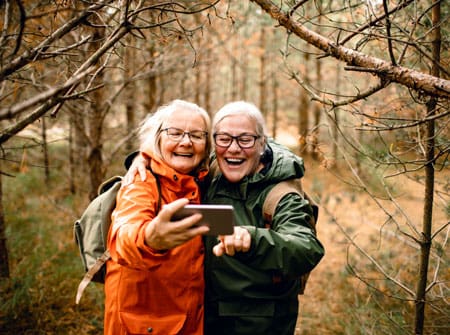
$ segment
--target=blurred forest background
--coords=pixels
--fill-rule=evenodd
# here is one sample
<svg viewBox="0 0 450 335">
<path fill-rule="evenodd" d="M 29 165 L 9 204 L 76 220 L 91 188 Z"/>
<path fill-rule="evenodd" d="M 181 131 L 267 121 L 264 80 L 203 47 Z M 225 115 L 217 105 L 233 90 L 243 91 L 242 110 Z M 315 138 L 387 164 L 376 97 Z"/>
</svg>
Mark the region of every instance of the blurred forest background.
<svg viewBox="0 0 450 335">
<path fill-rule="evenodd" d="M 228 101 L 245 100 L 255 103 L 264 113 L 271 136 L 305 158 L 306 174 L 304 185 L 322 207 L 317 231 L 326 248 L 326 256 L 312 274 L 300 307 L 297 334 L 450 334 L 449 182 L 450 84 L 449 1 L 439 0 L 420 0 L 148 1 L 2 0 L 0 10 L 0 334 L 98 334 L 102 332 L 103 286 L 91 283 L 78 306 L 74 304 L 75 292 L 83 272 L 71 228 L 105 177 L 124 173 L 123 158 L 136 148 L 135 129 L 148 113 L 178 97 L 198 103 L 212 114 Z"/>
</svg>

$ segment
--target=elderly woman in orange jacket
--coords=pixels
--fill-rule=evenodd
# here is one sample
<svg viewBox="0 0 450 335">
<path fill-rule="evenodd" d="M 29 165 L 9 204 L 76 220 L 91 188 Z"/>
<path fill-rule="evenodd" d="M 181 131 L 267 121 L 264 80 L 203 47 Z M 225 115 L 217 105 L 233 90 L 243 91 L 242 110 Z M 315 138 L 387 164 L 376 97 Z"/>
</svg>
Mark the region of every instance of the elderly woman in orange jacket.
<svg viewBox="0 0 450 335">
<path fill-rule="evenodd" d="M 112 217 L 112 223 L 108 238 L 108 245 L 112 258 L 107 264 L 107 272 L 105 282 L 105 311 L 104 334 L 143 334 L 162 335 L 181 334 L 198 335 L 203 334 L 204 312 L 204 282 L 203 273 L 204 249 L 201 236 L 209 231 L 207 226 L 196 226 L 200 218 L 199 214 L 177 221 L 171 221 L 172 215 L 187 203 L 200 203 L 199 184 L 207 173 L 210 140 L 208 135 L 210 120 L 205 110 L 193 104 L 178 99 L 166 106 L 162 107 L 142 124 L 140 153 L 150 160 L 150 167 L 144 182 L 137 174 L 132 184 L 123 185 L 117 196 L 117 205 Z"/>
</svg>

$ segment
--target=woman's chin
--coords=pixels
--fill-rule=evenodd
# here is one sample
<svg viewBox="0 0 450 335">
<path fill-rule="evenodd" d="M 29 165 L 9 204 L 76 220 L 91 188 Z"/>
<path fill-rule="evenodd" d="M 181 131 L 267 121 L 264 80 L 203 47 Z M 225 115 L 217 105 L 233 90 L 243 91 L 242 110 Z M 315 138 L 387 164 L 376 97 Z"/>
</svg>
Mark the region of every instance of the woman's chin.
<svg viewBox="0 0 450 335">
<path fill-rule="evenodd" d="M 229 182 L 233 183 L 240 182 L 244 176 L 242 173 L 242 171 L 234 171 L 224 170 L 226 171 L 222 171 L 222 172 L 224 176 Z"/>
</svg>

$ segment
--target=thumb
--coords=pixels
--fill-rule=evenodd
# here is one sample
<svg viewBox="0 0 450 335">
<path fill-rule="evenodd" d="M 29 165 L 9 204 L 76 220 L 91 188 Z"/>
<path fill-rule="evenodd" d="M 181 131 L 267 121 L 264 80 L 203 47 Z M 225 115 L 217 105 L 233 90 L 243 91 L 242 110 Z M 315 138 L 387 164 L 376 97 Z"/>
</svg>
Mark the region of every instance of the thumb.
<svg viewBox="0 0 450 335">
<path fill-rule="evenodd" d="M 219 257 L 223 255 L 225 251 L 224 247 L 222 242 L 219 242 L 218 244 L 213 247 L 212 251 L 215 256 Z"/>
<path fill-rule="evenodd" d="M 189 200 L 185 198 L 180 198 L 170 203 L 163 205 L 160 214 L 168 220 L 166 221 L 170 221 L 173 215 L 179 210 L 189 203 Z"/>
</svg>

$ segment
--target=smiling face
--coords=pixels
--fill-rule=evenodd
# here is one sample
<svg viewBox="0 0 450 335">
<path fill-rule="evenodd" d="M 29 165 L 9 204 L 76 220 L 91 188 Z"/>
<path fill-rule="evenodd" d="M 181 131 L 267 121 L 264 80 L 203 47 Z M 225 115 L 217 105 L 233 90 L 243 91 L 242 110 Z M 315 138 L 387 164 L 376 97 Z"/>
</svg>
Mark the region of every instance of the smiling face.
<svg viewBox="0 0 450 335">
<path fill-rule="evenodd" d="M 233 183 L 241 181 L 246 176 L 254 173 L 263 167 L 259 160 L 264 149 L 264 141 L 262 137 L 256 139 L 254 147 L 242 149 L 238 144 L 235 138 L 227 149 L 216 145 L 215 146 L 216 158 L 221 171 L 226 179 Z M 217 123 L 214 130 L 216 134 L 226 134 L 231 136 L 252 135 L 256 136 L 260 134 L 257 133 L 256 123 L 252 119 L 245 115 L 229 115 Z"/>
<path fill-rule="evenodd" d="M 198 141 L 192 142 L 188 134 L 183 134 L 181 140 L 175 140 L 169 136 L 168 131 L 162 131 L 160 135 L 160 149 L 163 160 L 171 167 L 178 172 L 185 174 L 187 174 L 194 170 L 202 161 L 206 155 L 206 135 L 203 141 Z M 162 129 L 172 128 L 176 128 L 184 132 L 200 131 L 207 132 L 207 126 L 202 116 L 198 113 L 187 112 L 183 110 L 174 110 L 163 124 Z"/>
</svg>

